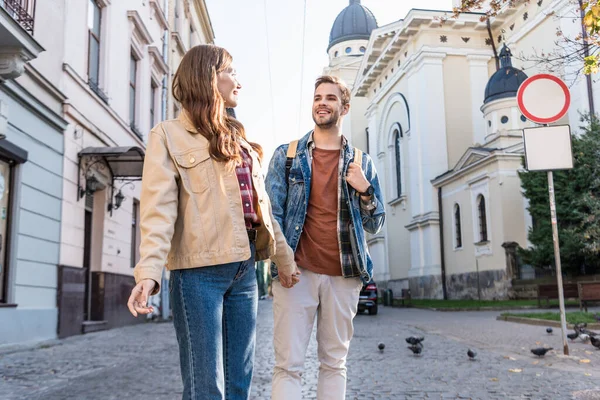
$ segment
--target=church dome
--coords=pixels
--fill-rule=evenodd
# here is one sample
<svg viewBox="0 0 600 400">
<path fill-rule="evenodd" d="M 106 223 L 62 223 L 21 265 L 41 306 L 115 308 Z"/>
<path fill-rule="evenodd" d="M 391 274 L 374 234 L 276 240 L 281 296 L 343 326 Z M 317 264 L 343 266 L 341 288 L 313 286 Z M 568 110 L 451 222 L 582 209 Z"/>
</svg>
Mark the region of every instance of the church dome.
<svg viewBox="0 0 600 400">
<path fill-rule="evenodd" d="M 350 0 L 350 4 L 343 10 L 340 13 L 336 18 L 330 33 L 328 50 L 336 44 L 349 40 L 368 40 L 372 31 L 377 28 L 377 22 L 375 17 L 369 9 L 361 5 L 359 0 Z"/>
<path fill-rule="evenodd" d="M 519 87 L 528 77 L 523 71 L 512 66 L 511 58 L 512 54 L 509 48 L 505 44 L 500 53 L 500 59 L 501 67 L 492 76 L 489 80 L 485 89 L 485 95 L 484 104 L 499 99 L 511 97 L 516 97 Z"/>
</svg>

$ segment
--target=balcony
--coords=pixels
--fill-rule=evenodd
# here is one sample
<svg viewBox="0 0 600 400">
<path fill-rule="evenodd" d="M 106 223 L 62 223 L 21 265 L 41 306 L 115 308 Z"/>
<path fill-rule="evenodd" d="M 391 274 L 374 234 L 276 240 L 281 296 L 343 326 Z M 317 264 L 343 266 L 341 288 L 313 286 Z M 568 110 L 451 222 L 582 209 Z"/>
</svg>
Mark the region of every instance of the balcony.
<svg viewBox="0 0 600 400">
<path fill-rule="evenodd" d="M 19 25 L 33 36 L 35 12 L 35 6 L 36 0 L 0 0 L 0 7 L 4 9 Z"/>
<path fill-rule="evenodd" d="M 13 79 L 23 74 L 25 65 L 29 61 L 36 58 L 40 52 L 44 51 L 41 45 L 33 38 L 35 5 L 35 0 L 0 0 L 0 81 L 9 79 Z"/>
</svg>

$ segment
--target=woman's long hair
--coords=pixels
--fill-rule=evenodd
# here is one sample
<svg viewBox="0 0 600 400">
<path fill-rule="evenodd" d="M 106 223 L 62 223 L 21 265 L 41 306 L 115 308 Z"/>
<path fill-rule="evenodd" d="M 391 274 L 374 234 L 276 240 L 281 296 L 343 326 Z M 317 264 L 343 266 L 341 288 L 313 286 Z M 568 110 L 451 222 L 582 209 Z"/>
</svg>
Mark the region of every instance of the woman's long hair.
<svg viewBox="0 0 600 400">
<path fill-rule="evenodd" d="M 225 108 L 225 102 L 218 90 L 217 82 L 217 75 L 228 68 L 232 62 L 232 57 L 225 49 L 212 45 L 200 45 L 192 48 L 185 54 L 173 78 L 172 89 L 174 98 L 180 103 L 199 133 L 203 135 L 209 142 L 209 153 L 213 159 L 235 166 L 241 162 L 242 158 L 240 153 L 241 149 L 237 140 L 238 136 L 246 140 L 245 130 L 242 124 L 236 119 L 228 115 Z M 248 142 L 261 158 L 263 154 L 261 146 L 255 143 Z"/>
</svg>

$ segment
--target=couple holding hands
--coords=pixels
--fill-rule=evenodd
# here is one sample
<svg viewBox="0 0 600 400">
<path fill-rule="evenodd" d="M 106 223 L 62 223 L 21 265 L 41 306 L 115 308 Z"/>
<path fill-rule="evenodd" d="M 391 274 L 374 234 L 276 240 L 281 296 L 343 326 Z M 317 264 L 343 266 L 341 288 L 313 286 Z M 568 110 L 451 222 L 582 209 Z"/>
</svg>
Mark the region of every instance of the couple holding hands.
<svg viewBox="0 0 600 400">
<path fill-rule="evenodd" d="M 243 125 L 225 111 L 236 106 L 240 87 L 231 56 L 225 49 L 212 45 L 201 45 L 193 48 L 185 55 L 173 79 L 172 92 L 183 109 L 178 119 L 161 122 L 150 132 L 145 157 L 140 204 L 140 260 L 134 271 L 136 283 L 127 305 L 134 316 L 151 313 L 147 297 L 159 292 L 163 267 L 170 269 L 169 290 L 179 351 L 184 400 L 249 399 L 256 341 L 257 290 L 255 261 L 272 259 L 275 364 L 272 382 L 272 398 L 276 400 L 301 400 L 301 380 L 306 352 L 316 318 L 319 362 L 318 399 L 344 399 L 346 388 L 346 362 L 361 285 L 371 279 L 373 265 L 367 249 L 365 232 L 378 233 L 385 220 L 384 204 L 375 168 L 369 156 L 351 146 L 341 132 L 342 121 L 350 108 L 350 90 L 337 77 L 321 76 L 315 83 L 312 112 L 315 128 L 297 141 L 280 146 L 273 155 L 265 181 L 261 172 L 262 147 L 248 139 Z"/>
</svg>

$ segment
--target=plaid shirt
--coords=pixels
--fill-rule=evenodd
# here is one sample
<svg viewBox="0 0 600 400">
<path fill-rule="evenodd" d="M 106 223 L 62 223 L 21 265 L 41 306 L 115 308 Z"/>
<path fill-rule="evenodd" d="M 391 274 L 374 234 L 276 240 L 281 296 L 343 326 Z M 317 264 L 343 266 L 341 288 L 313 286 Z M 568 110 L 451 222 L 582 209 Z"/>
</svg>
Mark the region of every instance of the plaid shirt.
<svg viewBox="0 0 600 400">
<path fill-rule="evenodd" d="M 361 275 L 357 261 L 353 253 L 350 238 L 350 228 L 351 216 L 345 191 L 342 188 L 342 184 L 347 184 L 343 177 L 344 155 L 347 150 L 348 144 L 346 137 L 342 136 L 342 150 L 340 153 L 340 158 L 338 168 L 338 210 L 337 214 L 338 234 L 338 241 L 340 252 L 340 259 L 342 270 L 342 275 L 347 278 L 350 277 L 358 277 Z M 312 166 L 312 159 L 313 149 L 316 147 L 312 133 L 307 144 Z"/>
<path fill-rule="evenodd" d="M 255 206 L 256 193 L 252 183 L 252 160 L 251 158 L 245 149 L 241 148 L 242 164 L 236 167 L 236 173 L 239 184 L 246 228 L 251 228 L 258 223 L 258 217 L 256 213 Z"/>
</svg>

